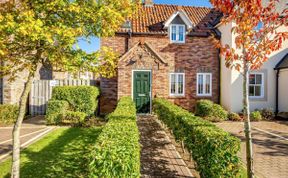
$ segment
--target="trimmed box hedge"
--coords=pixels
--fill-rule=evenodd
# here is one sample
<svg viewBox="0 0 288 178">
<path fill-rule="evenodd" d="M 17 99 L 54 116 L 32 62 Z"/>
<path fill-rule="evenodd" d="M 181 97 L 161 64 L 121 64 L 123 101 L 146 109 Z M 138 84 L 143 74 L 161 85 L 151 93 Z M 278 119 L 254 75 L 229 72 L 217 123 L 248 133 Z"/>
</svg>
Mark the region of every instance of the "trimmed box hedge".
<svg viewBox="0 0 288 178">
<path fill-rule="evenodd" d="M 19 107 L 17 105 L 5 104 L 4 105 L 0 105 L 0 124 L 6 125 L 13 124 L 17 119 L 19 111 Z"/>
<path fill-rule="evenodd" d="M 208 100 L 199 100 L 198 102 L 197 100 L 196 106 L 195 115 L 203 118 L 206 120 L 214 122 L 218 122 L 226 120 L 228 120 L 228 113 L 221 105 L 213 103 L 212 101 Z"/>
<path fill-rule="evenodd" d="M 201 177 L 232 177 L 238 174 L 240 166 L 240 160 L 237 155 L 237 154 L 240 149 L 240 140 L 219 128 L 210 122 L 197 117 L 185 110 L 179 107 L 164 99 L 157 98 L 153 102 L 153 111 L 157 114 L 159 119 L 161 120 L 172 130 L 175 137 L 178 141 L 183 141 L 186 147 L 192 154 L 193 158 L 197 164 L 197 169 L 200 173 Z"/>
<path fill-rule="evenodd" d="M 90 162 L 89 167 L 90 177 L 140 177 L 140 156 L 139 133 L 138 128 L 136 122 L 136 108 L 131 98 L 124 97 L 120 100 L 115 111 L 108 116 L 109 121 L 108 122 L 102 131 L 95 146 L 91 151 L 89 155 Z"/>
<path fill-rule="evenodd" d="M 81 126 L 85 121 L 86 115 L 87 117 L 86 113 L 81 112 L 67 111 L 63 117 L 61 123 L 66 124 L 78 126 Z"/>
<path fill-rule="evenodd" d="M 98 103 L 97 99 L 100 93 L 99 89 L 97 87 L 91 86 L 58 86 L 53 88 L 52 97 L 53 100 L 64 100 L 68 102 L 70 106 L 72 111 L 79 112 L 83 112 L 87 114 L 87 116 L 95 115 L 94 114 L 97 108 Z"/>
<path fill-rule="evenodd" d="M 69 108 L 69 103 L 67 101 L 61 100 L 49 100 L 47 109 L 46 114 L 46 120 L 47 124 L 57 124 L 61 123 L 63 117 Z"/>
</svg>

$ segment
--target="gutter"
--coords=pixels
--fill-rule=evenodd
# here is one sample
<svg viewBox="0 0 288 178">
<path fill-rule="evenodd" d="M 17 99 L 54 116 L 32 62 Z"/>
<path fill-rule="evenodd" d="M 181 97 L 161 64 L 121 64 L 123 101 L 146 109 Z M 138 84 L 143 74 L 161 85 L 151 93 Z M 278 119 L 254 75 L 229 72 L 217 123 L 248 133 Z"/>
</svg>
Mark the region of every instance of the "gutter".
<svg viewBox="0 0 288 178">
<path fill-rule="evenodd" d="M 127 33 L 129 34 L 130 33 L 131 37 L 133 35 L 150 35 L 165 36 L 169 34 L 167 32 L 159 33 L 147 32 L 117 32 L 114 34 L 119 35 L 127 35 Z M 210 36 L 208 32 L 191 32 L 187 34 L 187 36 L 192 37 L 208 37 Z"/>
</svg>

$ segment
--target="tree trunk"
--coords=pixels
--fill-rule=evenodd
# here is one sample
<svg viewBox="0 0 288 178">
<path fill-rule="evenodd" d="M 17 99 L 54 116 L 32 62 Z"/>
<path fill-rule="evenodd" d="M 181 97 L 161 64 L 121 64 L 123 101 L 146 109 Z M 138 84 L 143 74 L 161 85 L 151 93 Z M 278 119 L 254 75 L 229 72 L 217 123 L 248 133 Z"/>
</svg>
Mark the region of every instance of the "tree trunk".
<svg viewBox="0 0 288 178">
<path fill-rule="evenodd" d="M 29 73 L 27 82 L 25 84 L 24 89 L 21 96 L 19 106 L 19 112 L 16 123 L 15 124 L 13 130 L 13 146 L 12 163 L 11 174 L 11 178 L 19 178 L 20 176 L 20 145 L 21 147 L 20 140 L 20 131 L 23 120 L 25 116 L 26 109 L 26 105 L 29 93 L 31 89 L 35 71 L 30 71 Z"/>
<path fill-rule="evenodd" d="M 248 93 L 249 81 L 249 72 L 246 60 L 245 60 L 244 65 L 243 84 L 243 110 L 245 122 L 244 124 L 245 126 L 246 147 L 246 151 L 247 167 L 247 174 L 248 178 L 254 178 L 253 158 L 252 142 L 251 129 L 250 118 L 249 97 Z"/>
</svg>

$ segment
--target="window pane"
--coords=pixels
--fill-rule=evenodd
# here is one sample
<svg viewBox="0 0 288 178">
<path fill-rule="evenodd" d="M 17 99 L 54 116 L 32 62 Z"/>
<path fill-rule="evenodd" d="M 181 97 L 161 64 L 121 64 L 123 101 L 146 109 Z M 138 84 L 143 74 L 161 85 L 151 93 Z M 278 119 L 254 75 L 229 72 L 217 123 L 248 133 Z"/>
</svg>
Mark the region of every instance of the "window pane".
<svg viewBox="0 0 288 178">
<path fill-rule="evenodd" d="M 257 97 L 261 96 L 261 86 L 255 86 L 255 96 L 259 96 Z"/>
<path fill-rule="evenodd" d="M 206 75 L 206 79 L 205 90 L 205 94 L 210 94 L 210 84 L 211 86 L 210 81 L 210 75 Z"/>
<path fill-rule="evenodd" d="M 203 75 L 198 75 L 198 94 L 203 94 Z"/>
<path fill-rule="evenodd" d="M 174 42 L 176 39 L 176 26 L 172 26 L 172 36 L 171 37 Z"/>
<path fill-rule="evenodd" d="M 249 86 L 249 96 L 255 96 L 254 93 L 254 86 Z"/>
<path fill-rule="evenodd" d="M 179 41 L 184 41 L 184 27 L 183 26 L 179 26 Z"/>
<path fill-rule="evenodd" d="M 175 94 L 176 92 L 176 81 L 175 74 L 172 74 L 171 77 L 171 82 L 170 80 L 171 86 L 171 92 L 170 90 L 171 94 Z"/>
<path fill-rule="evenodd" d="M 250 74 L 249 79 L 249 84 L 255 84 L 255 75 L 254 74 Z"/>
<path fill-rule="evenodd" d="M 183 74 L 178 74 L 178 94 L 183 94 L 183 80 L 184 82 L 183 78 Z"/>
<path fill-rule="evenodd" d="M 258 74 L 257 76 L 256 74 L 256 84 L 262 84 L 262 75 Z"/>
</svg>

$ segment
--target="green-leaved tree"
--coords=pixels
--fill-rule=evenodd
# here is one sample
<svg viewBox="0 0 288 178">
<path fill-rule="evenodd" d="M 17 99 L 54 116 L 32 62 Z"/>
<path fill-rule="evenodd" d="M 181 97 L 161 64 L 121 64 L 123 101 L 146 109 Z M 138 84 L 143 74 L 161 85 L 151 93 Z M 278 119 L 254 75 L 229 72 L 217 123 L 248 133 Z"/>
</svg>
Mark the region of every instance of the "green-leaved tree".
<svg viewBox="0 0 288 178">
<path fill-rule="evenodd" d="M 99 52 L 88 54 L 82 50 L 74 47 L 80 37 L 104 37 L 112 35 L 124 22 L 133 12 L 137 7 L 138 2 L 131 0 L 33 0 L 4 0 L 0 5 L 0 58 L 3 64 L 0 68 L 1 75 L 8 75 L 12 81 L 21 72 L 26 71 L 28 75 L 23 92 L 20 99 L 19 106 L 19 114 L 13 130 L 13 151 L 11 177 L 16 178 L 20 177 L 20 141 L 19 137 L 21 125 L 25 114 L 27 100 L 34 77 L 37 73 L 42 65 L 49 64 L 55 69 L 65 71 L 77 71 L 81 70 L 88 71 L 92 71 L 103 75 L 106 77 L 114 76 L 117 63 L 117 57 L 110 49 L 105 49 Z"/>
</svg>

